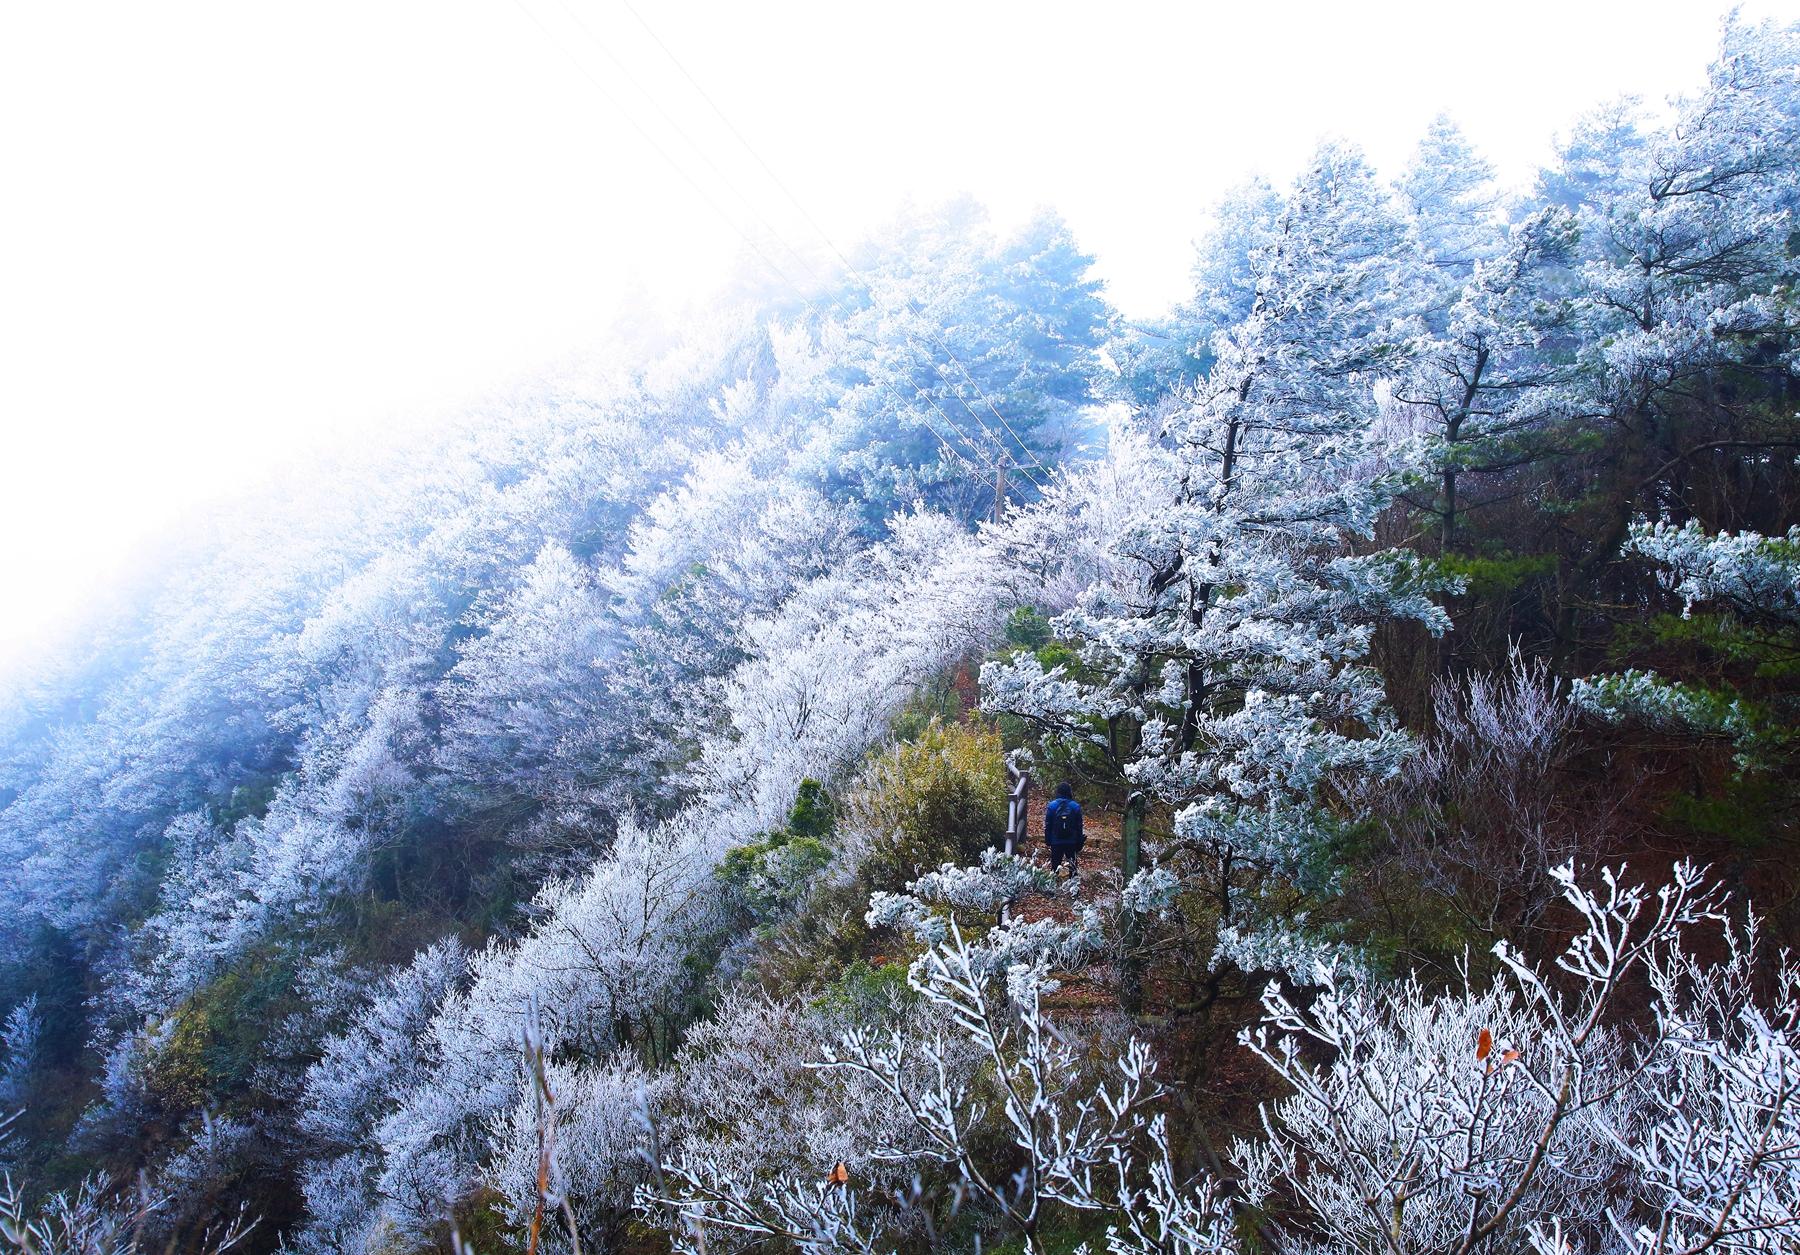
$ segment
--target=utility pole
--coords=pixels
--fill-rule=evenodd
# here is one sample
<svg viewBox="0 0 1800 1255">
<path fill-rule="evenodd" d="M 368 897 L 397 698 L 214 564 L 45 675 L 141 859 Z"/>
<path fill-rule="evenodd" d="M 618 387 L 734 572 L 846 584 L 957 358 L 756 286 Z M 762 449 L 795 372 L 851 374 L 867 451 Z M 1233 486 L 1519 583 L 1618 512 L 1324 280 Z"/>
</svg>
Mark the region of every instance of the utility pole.
<svg viewBox="0 0 1800 1255">
<path fill-rule="evenodd" d="M 996 464 L 995 495 L 993 507 L 993 520 L 996 524 L 1001 521 L 1005 510 L 1007 483 L 1007 471 L 1010 459 L 1007 453 L 1001 452 Z"/>
</svg>

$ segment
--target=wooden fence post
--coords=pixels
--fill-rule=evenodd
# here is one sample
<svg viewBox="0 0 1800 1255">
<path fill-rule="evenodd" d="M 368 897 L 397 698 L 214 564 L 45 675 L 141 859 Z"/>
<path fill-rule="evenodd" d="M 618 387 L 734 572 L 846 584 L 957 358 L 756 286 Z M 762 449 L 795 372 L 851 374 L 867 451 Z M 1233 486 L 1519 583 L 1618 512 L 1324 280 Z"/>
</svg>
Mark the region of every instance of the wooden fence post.
<svg viewBox="0 0 1800 1255">
<path fill-rule="evenodd" d="M 1026 837 L 1028 829 L 1028 796 L 1031 782 L 1028 774 L 1020 771 L 1009 763 L 1008 770 L 1013 779 L 1008 801 L 1008 821 L 1005 836 L 1005 853 L 1016 854 Z"/>
<path fill-rule="evenodd" d="M 1030 776 L 1008 762 L 1007 769 L 1013 779 L 1008 800 L 1008 817 L 1004 849 L 1008 855 L 1017 854 L 1024 844 L 1028 833 Z M 1008 918 L 1008 909 L 1003 905 L 1000 914 L 1000 923 L 1006 923 Z"/>
<path fill-rule="evenodd" d="M 1120 998 L 1123 1009 L 1134 1016 L 1142 1010 L 1142 977 L 1140 961 L 1135 952 L 1141 940 L 1141 928 L 1137 915 L 1132 913 L 1127 916 L 1123 931 L 1122 943 L 1123 953 L 1120 972 Z M 1142 792 L 1133 792 L 1127 800 L 1122 829 L 1122 889 L 1128 885 L 1141 868 L 1141 835 L 1147 800 Z"/>
</svg>

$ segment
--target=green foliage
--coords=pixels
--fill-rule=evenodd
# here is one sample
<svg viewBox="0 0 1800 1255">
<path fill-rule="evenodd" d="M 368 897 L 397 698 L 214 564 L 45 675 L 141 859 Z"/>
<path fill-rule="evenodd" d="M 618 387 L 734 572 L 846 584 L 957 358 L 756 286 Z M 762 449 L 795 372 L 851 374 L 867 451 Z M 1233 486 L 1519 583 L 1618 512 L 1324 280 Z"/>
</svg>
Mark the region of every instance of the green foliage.
<svg viewBox="0 0 1800 1255">
<path fill-rule="evenodd" d="M 1616 663 L 1628 661 L 1641 651 L 1678 651 L 1693 658 L 1698 666 L 1728 667 L 1743 673 L 1746 679 L 1769 682 L 1790 682 L 1800 678 L 1800 650 L 1779 634 L 1748 625 L 1731 613 L 1697 608 L 1687 615 L 1659 614 L 1640 624 L 1626 624 L 1616 635 L 1608 656 Z"/>
<path fill-rule="evenodd" d="M 867 964 L 876 958 L 865 918 L 869 894 L 859 878 L 836 881 L 827 878 L 810 893 L 797 911 L 759 931 L 758 945 L 750 960 L 744 982 L 772 997 L 808 996 L 831 984 L 859 962 Z"/>
<path fill-rule="evenodd" d="M 796 838 L 828 839 L 836 832 L 836 807 L 821 783 L 811 777 L 800 781 L 795 800 L 790 809 L 785 830 Z"/>
<path fill-rule="evenodd" d="M 1105 1213 L 1085 1212 L 1055 1208 L 1046 1215 L 1039 1238 L 1044 1255 L 1073 1255 L 1105 1249 L 1109 1218 Z M 998 1244 L 983 1247 L 994 1255 L 1025 1255 L 1027 1248 L 1021 1235 Z"/>
<path fill-rule="evenodd" d="M 734 891 L 749 914 L 760 923 L 784 916 L 801 901 L 813 877 L 831 862 L 831 851 L 822 841 L 812 837 L 794 837 L 782 831 L 728 850 L 716 874 Z"/>
<path fill-rule="evenodd" d="M 1048 644 L 1052 637 L 1050 622 L 1037 607 L 1028 605 L 1016 608 L 1009 616 L 1005 626 L 1005 639 L 1008 646 L 1037 650 Z"/>
<path fill-rule="evenodd" d="M 525 1237 L 509 1217 L 505 1198 L 492 1188 L 483 1188 L 453 1208 L 454 1231 L 464 1244 L 464 1248 L 485 1255 L 513 1255 L 526 1249 Z M 550 1232 L 556 1232 L 555 1220 L 553 1216 Z M 443 1241 L 442 1249 L 450 1249 L 448 1241 Z M 402 1250 L 396 1250 L 394 1255 L 403 1255 Z"/>
<path fill-rule="evenodd" d="M 1517 554 L 1502 550 L 1490 555 L 1480 556 L 1450 553 L 1423 560 L 1438 577 L 1460 581 L 1464 596 L 1474 599 L 1488 599 L 1505 595 L 1534 579 L 1554 574 L 1558 558 L 1552 553 Z"/>
<path fill-rule="evenodd" d="M 1727 778 L 1715 794 L 1679 793 L 1669 798 L 1665 807 L 1667 817 L 1698 835 L 1727 842 L 1741 849 L 1752 849 L 1767 844 L 1771 835 L 1771 817 L 1780 814 L 1790 787 L 1766 773 L 1753 776 L 1733 775 Z"/>
<path fill-rule="evenodd" d="M 1721 842 L 1740 852 L 1779 848 L 1779 834 L 1792 832 L 1800 741 L 1800 637 L 1781 591 L 1793 580 L 1794 542 L 1779 534 L 1727 550 L 1740 565 L 1733 576 L 1700 581 L 1701 602 L 1620 624 L 1605 655 L 1615 674 L 1577 684 L 1577 696 L 1600 718 L 1684 739 L 1682 771 L 1692 783 L 1660 799 L 1659 816 L 1705 842 Z M 1668 583 L 1666 567 L 1682 563 L 1651 544 L 1648 554 L 1663 592 L 1684 595 Z M 1731 749 L 1729 769 L 1720 749 Z"/>
<path fill-rule="evenodd" d="M 849 805 L 852 816 L 873 841 L 863 875 L 873 888 L 899 888 L 910 879 L 947 861 L 970 864 L 1004 832 L 1007 812 L 1007 796 L 1002 739 L 996 730 L 984 724 L 948 724 L 933 720 L 917 739 L 880 755 L 869 764 Z"/>
<path fill-rule="evenodd" d="M 978 686 L 968 668 L 960 664 L 943 670 L 919 687 L 890 725 L 890 732 L 894 740 L 900 742 L 915 741 L 924 735 L 934 722 L 956 723 L 977 706 Z"/>
<path fill-rule="evenodd" d="M 828 842 L 836 833 L 836 806 L 819 781 L 808 778 L 802 781 L 784 827 L 727 850 L 716 873 L 751 919 L 763 925 L 788 914 L 802 902 L 816 875 L 830 863 L 833 854 Z"/>
<path fill-rule="evenodd" d="M 904 985 L 905 964 L 883 964 L 864 918 L 872 891 L 901 889 L 909 881 L 946 861 L 973 862 L 1004 830 L 1006 810 L 1005 773 L 1000 736 L 983 724 L 948 723 L 929 719 L 917 739 L 881 753 L 871 760 L 843 809 L 854 829 L 868 837 L 869 845 L 853 876 L 817 878 L 789 912 L 764 924 L 747 979 L 773 997 L 811 994 L 845 1010 L 883 1005 L 889 989 Z M 805 845 L 791 830 L 804 816 L 811 791 L 803 789 L 787 830 L 734 849 L 726 855 L 726 880 L 747 886 L 766 867 L 772 850 Z"/>
<path fill-rule="evenodd" d="M 1738 773 L 1785 773 L 1790 769 L 1800 733 L 1786 703 L 1773 704 L 1748 698 L 1735 685 L 1690 683 L 1635 669 L 1579 682 L 1575 695 L 1584 709 L 1611 721 L 1634 721 L 1684 735 L 1725 740 L 1733 746 Z"/>
<path fill-rule="evenodd" d="M 144 1090 L 158 1108 L 177 1121 L 204 1106 L 210 1088 L 206 1057 L 212 1035 L 212 1019 L 205 1007 L 189 1006 L 175 1012 L 173 1027 L 162 1047 L 144 1067 Z"/>
<path fill-rule="evenodd" d="M 273 945 L 250 952 L 240 964 L 208 983 L 171 1013 L 173 1022 L 160 1049 L 144 1065 L 145 1090 L 158 1109 L 173 1121 L 250 1091 L 253 1074 L 266 1060 L 267 1037 L 296 1007 L 292 959 Z"/>
<path fill-rule="evenodd" d="M 271 772 L 258 775 L 232 788 L 222 801 L 217 802 L 210 808 L 213 825 L 223 831 L 228 831 L 244 818 L 264 818 L 286 773 Z"/>
<path fill-rule="evenodd" d="M 848 965 L 837 978 L 829 983 L 814 1001 L 813 1006 L 851 1022 L 863 1024 L 879 1022 L 891 1008 L 916 1001 L 918 996 L 907 981 L 908 966 L 903 962 L 890 962 L 873 965 L 860 957 Z"/>
</svg>

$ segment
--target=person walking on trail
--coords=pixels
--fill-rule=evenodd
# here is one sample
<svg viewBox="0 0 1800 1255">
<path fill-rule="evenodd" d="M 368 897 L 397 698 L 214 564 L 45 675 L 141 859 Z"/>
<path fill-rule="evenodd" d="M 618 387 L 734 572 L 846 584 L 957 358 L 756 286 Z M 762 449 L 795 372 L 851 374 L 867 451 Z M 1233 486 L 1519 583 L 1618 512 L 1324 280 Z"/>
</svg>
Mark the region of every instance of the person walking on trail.
<svg viewBox="0 0 1800 1255">
<path fill-rule="evenodd" d="M 1069 863 L 1071 880 L 1079 876 L 1078 855 L 1085 842 L 1082 807 L 1074 800 L 1072 786 L 1066 781 L 1057 785 L 1054 798 L 1047 804 L 1044 820 L 1044 832 L 1049 848 L 1053 876 L 1064 860 Z"/>
</svg>

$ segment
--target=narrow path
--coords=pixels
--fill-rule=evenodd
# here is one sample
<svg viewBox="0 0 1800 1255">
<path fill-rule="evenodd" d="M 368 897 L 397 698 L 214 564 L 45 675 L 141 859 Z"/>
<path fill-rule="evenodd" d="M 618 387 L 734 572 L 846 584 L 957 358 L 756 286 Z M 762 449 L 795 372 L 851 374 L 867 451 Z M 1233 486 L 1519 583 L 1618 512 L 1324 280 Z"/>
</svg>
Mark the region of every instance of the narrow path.
<svg viewBox="0 0 1800 1255">
<path fill-rule="evenodd" d="M 1109 904 L 1116 900 L 1122 888 L 1122 813 L 1096 806 L 1084 809 L 1085 844 L 1080 857 L 1080 886 L 1072 898 L 1068 892 L 1066 880 L 1060 880 L 1055 894 L 1033 893 L 1020 900 L 1015 909 L 1017 919 L 1027 922 L 1045 919 L 1074 922 L 1079 908 Z M 1051 1009 L 1071 1011 L 1094 1010 L 1117 1004 L 1116 973 L 1110 963 L 1100 963 L 1076 973 L 1058 973 L 1063 986 L 1044 1004 Z M 1025 845 L 1020 852 L 1034 864 L 1047 868 L 1050 854 L 1042 836 L 1043 802 L 1036 799 L 1029 815 Z M 1066 866 L 1058 877 L 1066 877 Z"/>
</svg>

